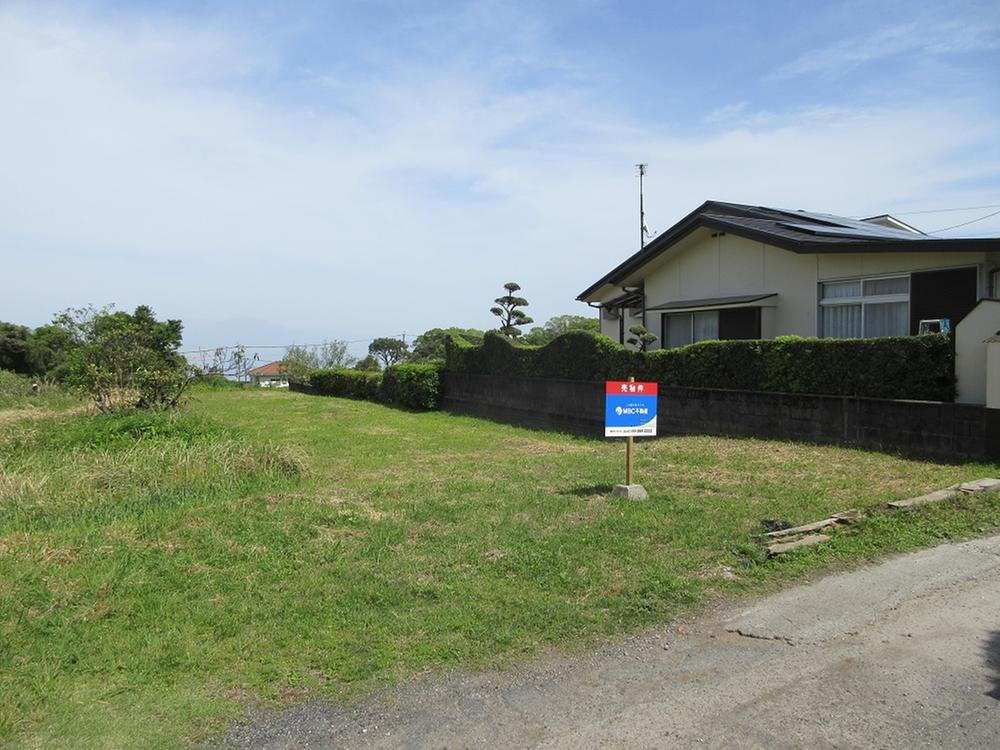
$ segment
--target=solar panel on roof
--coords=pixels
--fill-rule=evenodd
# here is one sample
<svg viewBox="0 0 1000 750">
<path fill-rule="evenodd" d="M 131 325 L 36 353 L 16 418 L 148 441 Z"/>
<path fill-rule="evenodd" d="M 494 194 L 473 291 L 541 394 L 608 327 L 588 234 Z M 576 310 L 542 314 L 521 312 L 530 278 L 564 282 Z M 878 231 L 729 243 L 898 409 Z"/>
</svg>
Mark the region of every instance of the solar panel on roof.
<svg viewBox="0 0 1000 750">
<path fill-rule="evenodd" d="M 873 225 L 832 226 L 808 223 L 778 222 L 781 226 L 818 235 L 840 237 L 838 236 L 855 237 L 869 239 L 889 239 L 906 240 L 919 239 L 923 236 L 909 232 Z"/>
</svg>

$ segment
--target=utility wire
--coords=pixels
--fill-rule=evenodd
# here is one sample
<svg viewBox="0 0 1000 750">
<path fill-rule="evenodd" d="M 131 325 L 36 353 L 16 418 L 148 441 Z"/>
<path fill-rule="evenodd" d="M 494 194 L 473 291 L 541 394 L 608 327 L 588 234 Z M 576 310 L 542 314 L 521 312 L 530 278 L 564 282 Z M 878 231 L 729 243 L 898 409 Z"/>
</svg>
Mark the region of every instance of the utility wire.
<svg viewBox="0 0 1000 750">
<path fill-rule="evenodd" d="M 977 206 L 946 208 L 901 212 L 892 211 L 884 212 L 894 216 L 905 216 L 925 214 L 932 214 L 987 209 L 1000 208 L 1000 204 L 978 205 Z M 865 214 L 849 217 L 856 219 L 863 219 L 873 214 Z"/>
<path fill-rule="evenodd" d="M 191 350 L 181 351 L 180 354 L 190 354 L 211 353 L 221 349 L 225 351 L 238 348 L 242 348 L 249 351 L 271 349 L 286 349 L 292 346 L 298 346 L 304 348 L 318 348 L 334 342 L 346 344 L 363 343 L 370 342 L 379 337 L 373 337 L 369 338 L 344 341 L 334 340 L 317 344 L 305 344 L 269 345 L 255 346 L 238 344 L 230 346 L 212 347 L 207 347 Z M 406 333 L 396 335 L 405 341 Z"/>
<path fill-rule="evenodd" d="M 964 222 L 932 231 L 931 234 L 937 233 L 961 227 L 981 221 L 995 216 L 1000 215 L 1000 209 L 989 214 Z"/>
<path fill-rule="evenodd" d="M 970 210 L 978 210 L 996 208 L 1000 208 L 1000 204 L 993 204 L 989 205 L 985 205 L 965 207 L 936 209 L 904 212 L 889 212 L 893 215 L 903 216 L 907 215 L 928 214 L 951 212 Z"/>
</svg>

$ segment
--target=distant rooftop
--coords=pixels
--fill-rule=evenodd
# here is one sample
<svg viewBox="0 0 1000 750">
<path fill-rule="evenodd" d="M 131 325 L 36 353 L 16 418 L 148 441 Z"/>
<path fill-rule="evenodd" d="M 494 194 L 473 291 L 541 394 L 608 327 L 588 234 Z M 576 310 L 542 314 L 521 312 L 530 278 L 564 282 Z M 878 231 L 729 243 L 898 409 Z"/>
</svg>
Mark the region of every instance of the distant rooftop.
<svg viewBox="0 0 1000 750">
<path fill-rule="evenodd" d="M 249 376 L 276 376 L 284 374 L 286 372 L 284 363 L 281 361 L 275 361 L 247 371 Z"/>
</svg>

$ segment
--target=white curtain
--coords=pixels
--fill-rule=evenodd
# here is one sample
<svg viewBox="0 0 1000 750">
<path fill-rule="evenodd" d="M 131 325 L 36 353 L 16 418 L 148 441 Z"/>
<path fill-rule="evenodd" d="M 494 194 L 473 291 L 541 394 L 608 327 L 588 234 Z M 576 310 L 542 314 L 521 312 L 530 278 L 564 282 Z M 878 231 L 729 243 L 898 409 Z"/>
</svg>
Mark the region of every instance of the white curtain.
<svg viewBox="0 0 1000 750">
<path fill-rule="evenodd" d="M 711 311 L 709 312 L 699 312 L 694 314 L 694 341 L 715 340 L 719 338 L 718 329 L 718 311 Z"/>
<path fill-rule="evenodd" d="M 829 338 L 860 338 L 862 334 L 862 305 L 831 305 L 822 307 L 822 328 L 823 336 Z"/>
<path fill-rule="evenodd" d="M 864 332 L 866 337 L 897 336 L 906 336 L 909 332 L 909 323 L 908 304 L 904 302 L 895 302 L 892 303 L 866 304 L 864 312 Z"/>
<path fill-rule="evenodd" d="M 822 286 L 822 299 L 833 299 L 849 297 L 861 297 L 861 281 L 846 281 L 844 282 L 836 282 L 824 283 Z"/>
<path fill-rule="evenodd" d="M 686 345 L 692 343 L 692 318 L 691 314 L 680 314 L 676 315 L 670 315 L 667 320 L 667 337 L 666 346 L 672 348 Z"/>
<path fill-rule="evenodd" d="M 864 281 L 864 295 L 867 296 L 893 294 L 909 294 L 909 277 L 892 277 L 894 278 L 873 279 Z"/>
</svg>

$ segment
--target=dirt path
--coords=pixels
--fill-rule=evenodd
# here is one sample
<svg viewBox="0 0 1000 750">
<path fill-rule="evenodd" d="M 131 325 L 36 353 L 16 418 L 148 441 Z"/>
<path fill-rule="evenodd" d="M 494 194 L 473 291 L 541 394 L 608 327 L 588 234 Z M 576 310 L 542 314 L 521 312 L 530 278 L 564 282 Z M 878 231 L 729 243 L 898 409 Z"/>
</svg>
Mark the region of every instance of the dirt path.
<svg viewBox="0 0 1000 750">
<path fill-rule="evenodd" d="M 908 554 L 859 571 L 829 577 L 761 600 L 749 608 L 722 610 L 694 621 L 647 634 L 589 655 L 549 660 L 516 671 L 436 678 L 388 691 L 350 709 L 319 703 L 250 717 L 229 732 L 228 745 L 235 748 L 587 748 L 694 747 L 759 748 L 1000 748 L 1000 536 Z"/>
</svg>

